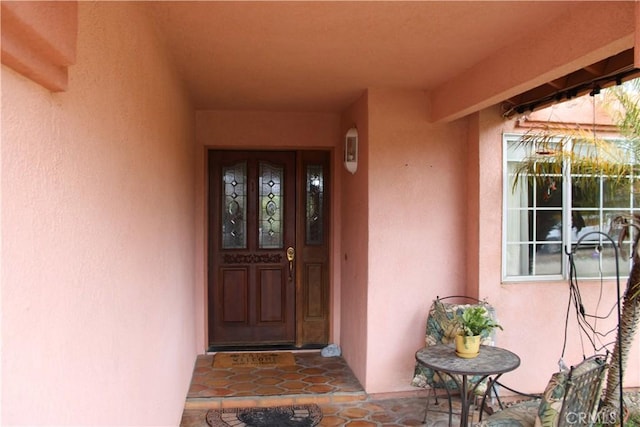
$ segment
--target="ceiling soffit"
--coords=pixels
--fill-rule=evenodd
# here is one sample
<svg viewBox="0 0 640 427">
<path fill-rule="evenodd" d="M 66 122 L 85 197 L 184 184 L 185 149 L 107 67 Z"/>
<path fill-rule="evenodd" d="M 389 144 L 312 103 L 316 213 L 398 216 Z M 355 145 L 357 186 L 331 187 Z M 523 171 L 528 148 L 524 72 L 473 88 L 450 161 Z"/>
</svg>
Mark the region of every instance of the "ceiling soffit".
<svg viewBox="0 0 640 427">
<path fill-rule="evenodd" d="M 403 2 L 211 2 L 144 2 L 198 109 L 321 112 L 340 112 L 360 97 L 367 88 L 423 90 L 429 97 L 429 121 L 437 122 L 454 120 L 507 100 L 505 111 L 517 108 L 621 72 L 628 68 L 629 54 L 620 52 L 633 48 L 635 2 L 518 2 L 467 1 Z"/>
</svg>

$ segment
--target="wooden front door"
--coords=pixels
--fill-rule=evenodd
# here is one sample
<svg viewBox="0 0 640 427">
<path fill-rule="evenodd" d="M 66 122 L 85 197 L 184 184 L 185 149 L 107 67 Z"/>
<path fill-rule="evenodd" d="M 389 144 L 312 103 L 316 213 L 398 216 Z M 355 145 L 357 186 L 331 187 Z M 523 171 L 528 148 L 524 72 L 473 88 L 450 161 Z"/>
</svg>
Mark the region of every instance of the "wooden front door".
<svg viewBox="0 0 640 427">
<path fill-rule="evenodd" d="M 328 155 L 322 152 L 264 151 L 218 151 L 209 151 L 209 267 L 208 302 L 209 342 L 210 347 L 283 345 L 300 347 L 308 344 L 326 344 L 328 339 L 328 222 L 327 183 Z"/>
</svg>

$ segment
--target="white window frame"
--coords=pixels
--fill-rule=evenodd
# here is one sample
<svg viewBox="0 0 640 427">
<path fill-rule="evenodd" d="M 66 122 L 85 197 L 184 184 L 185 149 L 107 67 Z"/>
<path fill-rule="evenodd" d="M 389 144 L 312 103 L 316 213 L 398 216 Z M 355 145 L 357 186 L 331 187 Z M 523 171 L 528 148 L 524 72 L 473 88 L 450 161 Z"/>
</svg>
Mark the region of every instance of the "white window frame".
<svg viewBox="0 0 640 427">
<path fill-rule="evenodd" d="M 508 244 L 509 194 L 512 190 L 513 184 L 508 167 L 509 163 L 509 146 L 522 138 L 524 134 L 512 133 L 504 133 L 502 138 L 503 152 L 503 174 L 502 181 L 503 185 L 502 204 L 502 282 L 529 282 L 542 281 L 546 282 L 567 280 L 569 273 L 569 257 L 566 253 L 566 247 L 571 248 L 573 243 L 572 238 L 572 224 L 571 219 L 572 207 L 572 191 L 570 166 L 568 162 L 562 164 L 562 185 L 563 191 L 561 209 L 562 215 L 561 258 L 561 274 L 508 275 L 510 249 Z M 603 196 L 602 186 L 603 180 L 600 180 L 600 200 L 597 207 L 601 228 L 606 225 L 602 223 L 607 210 L 603 205 Z M 624 275 L 625 261 L 629 264 L 626 271 L 630 268 L 631 263 L 620 256 L 619 261 L 621 275 Z M 587 276 L 579 278 L 586 280 L 600 279 L 600 277 Z M 631 203 L 628 210 L 630 211 L 634 203 L 634 197 L 633 192 L 630 197 Z M 522 241 L 521 244 L 530 244 L 535 242 L 535 232 L 533 240 Z M 521 209 L 527 212 L 531 209 L 527 204 L 526 208 L 521 206 L 515 209 Z M 529 257 L 518 262 L 529 262 Z M 534 250 L 533 257 L 534 266 L 536 254 Z M 613 276 L 603 276 L 602 278 L 613 278 Z M 516 258 L 521 259 L 520 254 Z"/>
</svg>

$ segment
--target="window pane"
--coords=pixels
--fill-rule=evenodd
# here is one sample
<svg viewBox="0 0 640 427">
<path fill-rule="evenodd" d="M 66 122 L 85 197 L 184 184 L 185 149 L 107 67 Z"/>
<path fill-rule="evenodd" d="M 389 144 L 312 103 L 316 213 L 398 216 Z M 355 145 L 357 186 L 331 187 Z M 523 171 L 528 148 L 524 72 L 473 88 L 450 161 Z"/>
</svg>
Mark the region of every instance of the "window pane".
<svg viewBox="0 0 640 427">
<path fill-rule="evenodd" d="M 571 175 L 572 183 L 572 204 L 574 207 L 587 208 L 599 208 L 601 205 L 601 191 L 602 179 L 598 177 L 593 177 L 579 176 Z"/>
<path fill-rule="evenodd" d="M 506 276 L 526 276 L 530 274 L 530 260 L 532 252 L 532 245 L 524 244 L 507 244 L 506 249 Z"/>
<path fill-rule="evenodd" d="M 562 261 L 561 242 L 553 244 L 547 244 L 547 250 L 542 250 L 534 244 L 507 244 L 506 263 L 506 274 L 509 276 L 551 275 L 560 275 L 562 272 Z"/>
<path fill-rule="evenodd" d="M 612 243 L 599 244 L 598 242 L 584 242 L 575 250 L 574 257 L 575 268 L 580 277 L 588 278 L 591 277 L 612 277 L 616 275 L 615 252 Z M 629 264 L 621 257 L 619 261 L 620 276 L 628 275 L 629 271 Z"/>
<path fill-rule="evenodd" d="M 283 216 L 282 203 L 284 195 L 283 182 L 283 168 L 261 162 L 259 166 L 259 204 L 260 208 L 259 213 L 259 248 L 263 249 L 267 249 L 283 248 L 283 235 L 282 231 L 283 221 Z"/>
<path fill-rule="evenodd" d="M 563 251 L 561 242 L 556 243 L 546 243 L 541 246 L 545 246 L 545 250 L 538 249 L 535 253 L 532 263 L 532 269 L 530 274 L 535 275 L 558 275 L 562 274 L 562 267 Z"/>
<path fill-rule="evenodd" d="M 530 240 L 529 235 L 530 211 L 526 210 L 520 210 L 512 209 L 507 211 L 507 223 L 506 238 L 508 243 L 526 242 Z"/>
<path fill-rule="evenodd" d="M 535 186 L 531 188 L 535 194 L 535 199 L 536 207 L 544 208 L 551 207 L 563 207 L 562 177 L 557 175 L 553 175 L 540 178 L 535 180 Z"/>
<path fill-rule="evenodd" d="M 632 204 L 633 208 L 637 208 L 636 209 L 640 208 L 640 178 L 634 178 L 633 181 L 633 191 L 631 194 L 631 199 L 633 200 Z"/>
<path fill-rule="evenodd" d="M 542 210 L 536 212 L 536 241 L 542 244 L 538 246 L 540 250 L 545 251 L 549 244 L 562 243 L 563 239 L 562 238 L 562 210 Z"/>
<path fill-rule="evenodd" d="M 323 169 L 321 165 L 308 165 L 306 175 L 306 243 L 309 245 L 319 245 L 323 243 L 323 225 L 324 219 L 323 215 L 324 183 Z"/>
<path fill-rule="evenodd" d="M 604 179 L 603 184 L 603 207 L 608 208 L 629 208 L 631 205 L 631 192 L 630 181 L 628 178 L 614 179 L 610 178 L 608 179 Z"/>
<path fill-rule="evenodd" d="M 229 167 L 222 167 L 222 201 L 221 205 L 222 209 L 222 247 L 225 249 L 233 249 L 246 248 L 246 207 L 247 201 L 246 180 L 246 163 L 243 162 Z"/>
<path fill-rule="evenodd" d="M 600 238 L 596 235 L 591 234 L 600 231 L 601 231 L 601 219 L 599 210 L 572 209 L 571 214 L 572 221 L 571 238 L 572 243 L 576 243 L 580 239 L 592 240 Z"/>
</svg>

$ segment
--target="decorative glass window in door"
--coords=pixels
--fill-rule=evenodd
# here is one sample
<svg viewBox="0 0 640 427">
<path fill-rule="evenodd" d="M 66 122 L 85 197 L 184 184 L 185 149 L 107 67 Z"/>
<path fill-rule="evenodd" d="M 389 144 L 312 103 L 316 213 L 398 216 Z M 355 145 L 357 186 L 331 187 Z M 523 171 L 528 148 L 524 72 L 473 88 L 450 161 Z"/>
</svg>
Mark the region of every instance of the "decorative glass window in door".
<svg viewBox="0 0 640 427">
<path fill-rule="evenodd" d="M 283 217 L 282 202 L 284 197 L 283 178 L 284 173 L 283 168 L 268 164 L 264 162 L 260 162 L 259 169 L 259 213 L 258 217 L 259 229 L 259 248 L 264 249 L 277 249 L 283 247 Z"/>
<path fill-rule="evenodd" d="M 321 245 L 323 242 L 323 214 L 324 208 L 323 204 L 324 194 L 324 184 L 323 167 L 320 165 L 308 165 L 306 169 L 306 243 L 309 245 Z"/>
<path fill-rule="evenodd" d="M 242 162 L 235 165 L 221 168 L 223 177 L 222 182 L 222 247 L 225 249 L 241 249 L 247 247 L 246 230 L 247 188 L 247 182 L 246 163 Z"/>
</svg>

